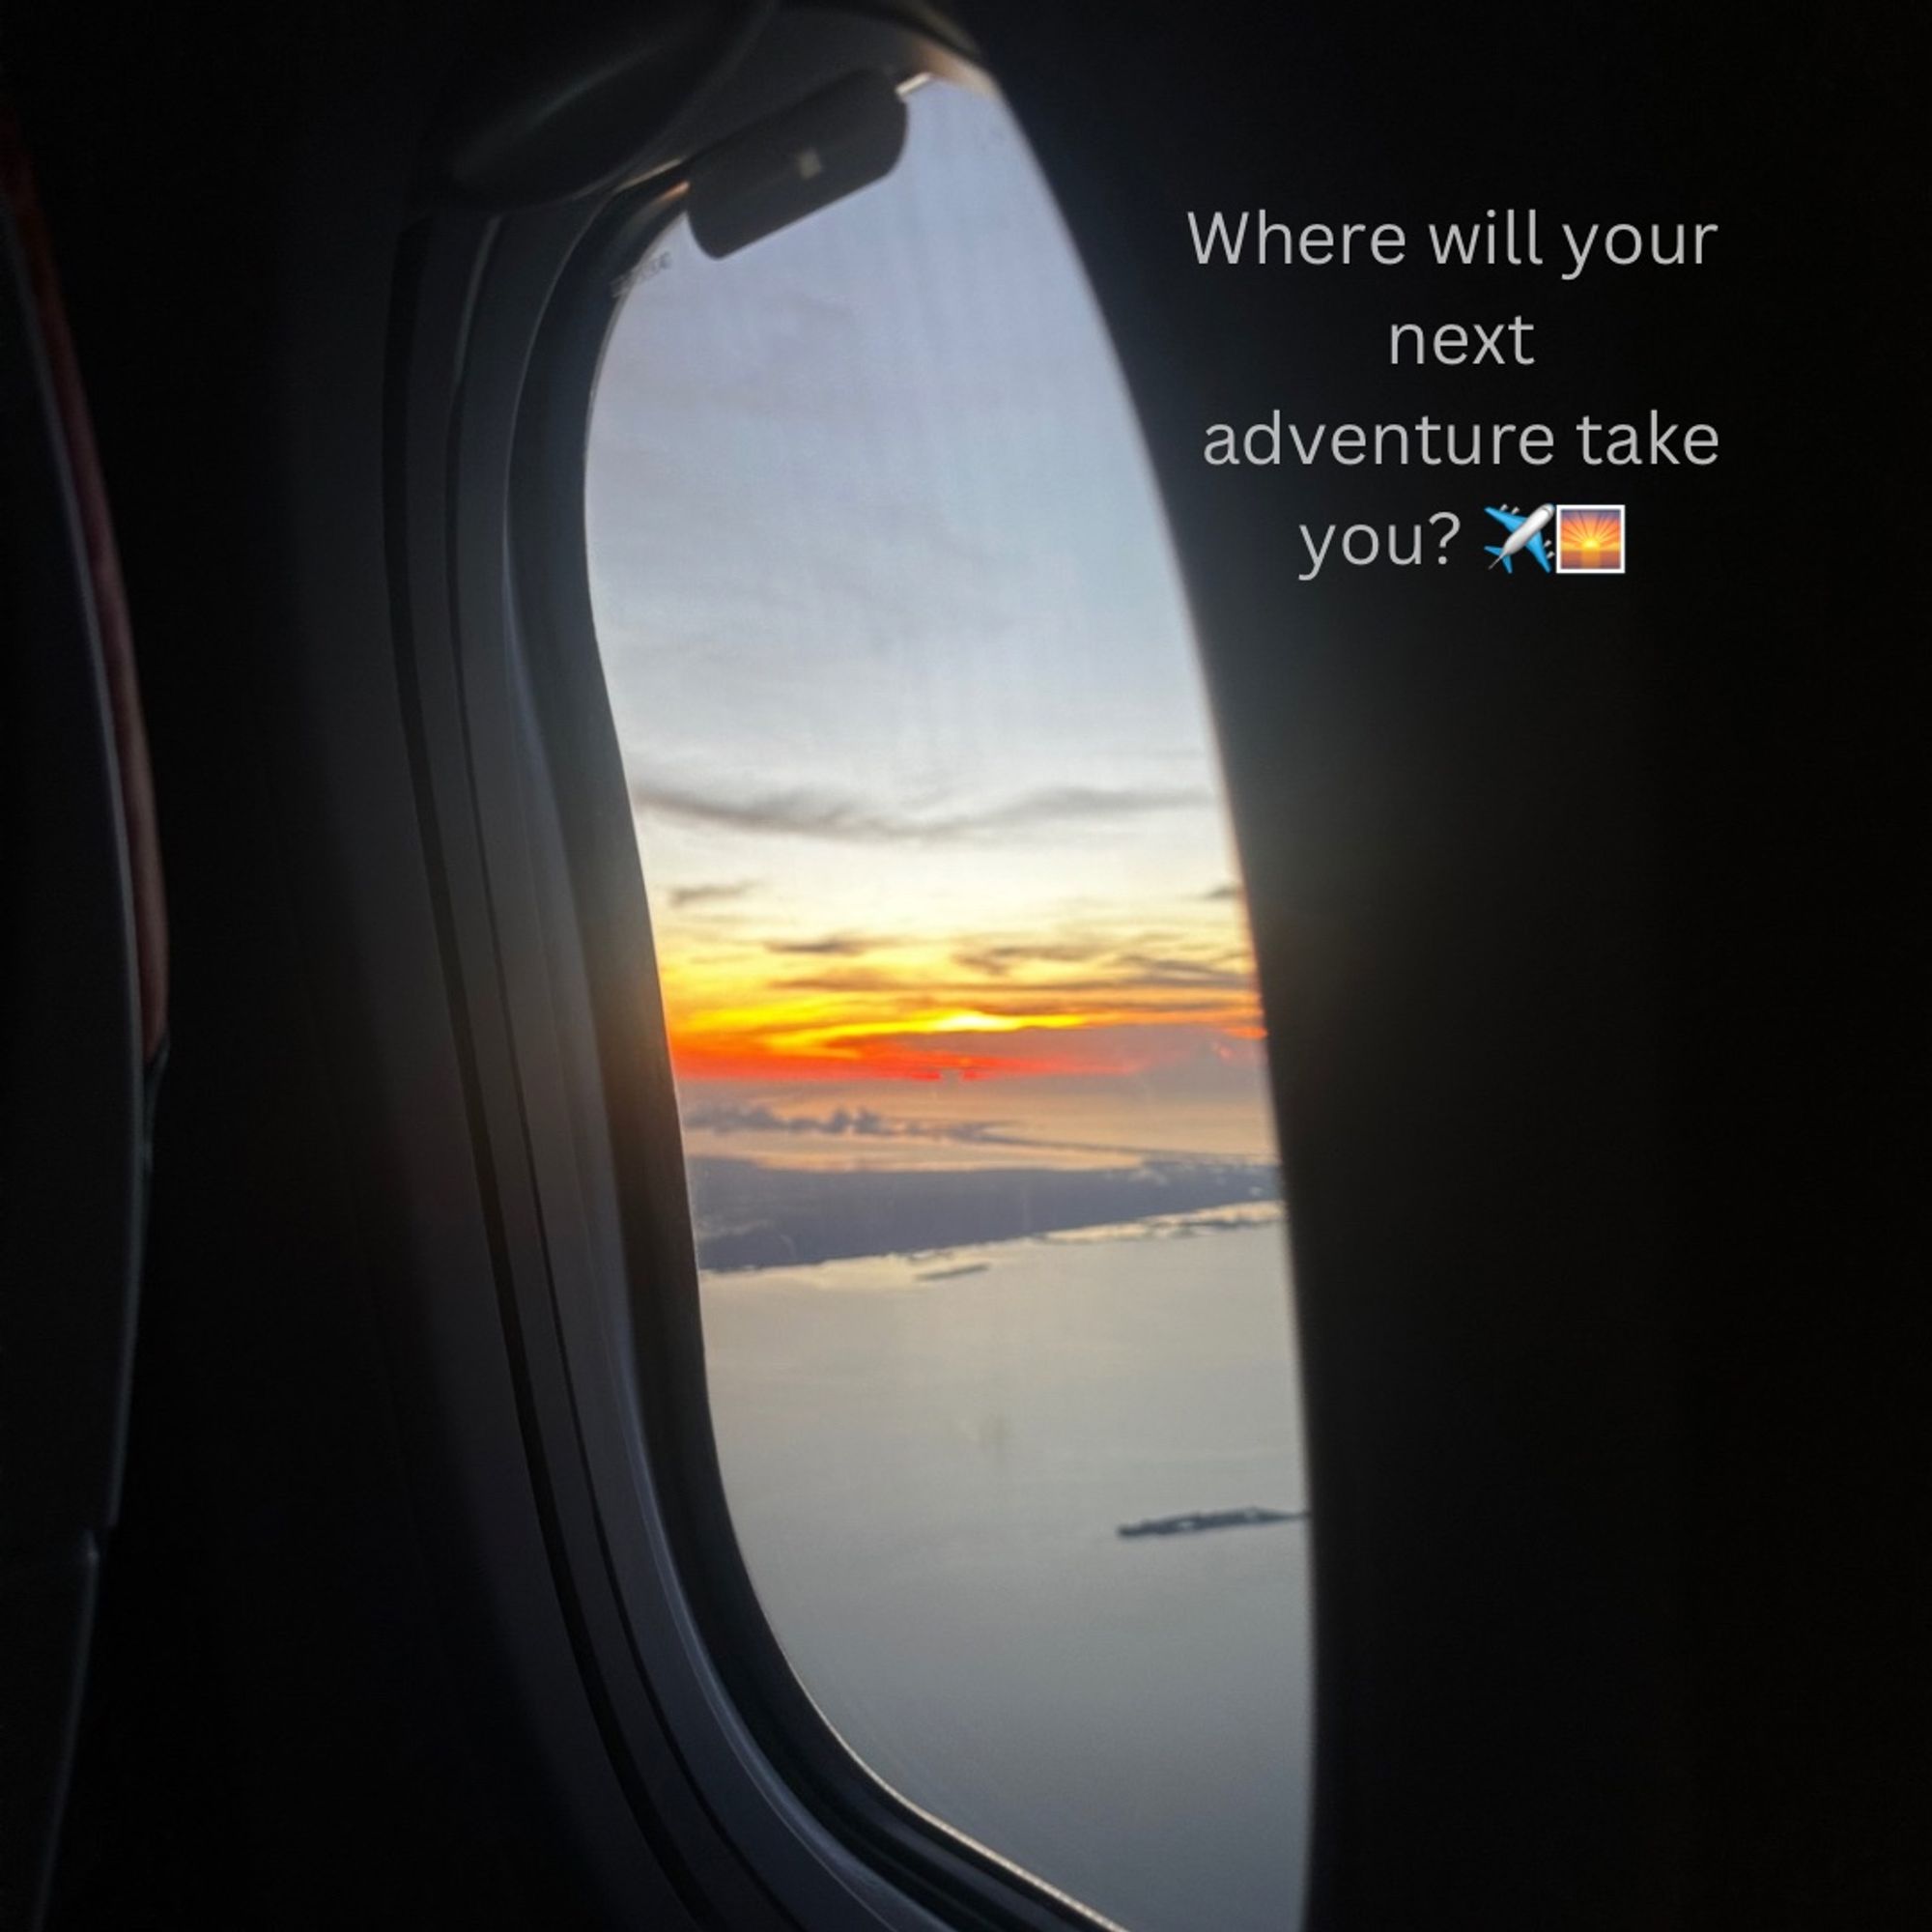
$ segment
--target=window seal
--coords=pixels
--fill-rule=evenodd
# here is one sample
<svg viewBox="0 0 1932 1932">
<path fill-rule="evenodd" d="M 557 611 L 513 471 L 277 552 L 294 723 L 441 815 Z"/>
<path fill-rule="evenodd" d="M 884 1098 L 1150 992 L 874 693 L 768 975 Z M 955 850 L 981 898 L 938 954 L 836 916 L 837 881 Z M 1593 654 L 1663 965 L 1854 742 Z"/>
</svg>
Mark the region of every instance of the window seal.
<svg viewBox="0 0 1932 1932">
<path fill-rule="evenodd" d="M 912 1932 L 937 1923 L 992 1932 L 1107 1927 L 1110 1921 L 893 1793 L 837 1737 L 791 1670 L 757 1601 L 735 1538 L 711 1429 L 690 1209 L 639 860 L 590 609 L 582 497 L 587 421 L 608 329 L 651 242 L 678 211 L 678 182 L 662 176 L 594 202 L 493 219 L 432 215 L 405 247 L 390 480 L 402 671 L 443 918 L 446 965 L 469 1067 L 480 1168 L 497 1200 L 499 1309 L 519 1378 L 521 1420 L 558 1596 L 608 1748 L 658 1859 L 700 1922 Z"/>
</svg>

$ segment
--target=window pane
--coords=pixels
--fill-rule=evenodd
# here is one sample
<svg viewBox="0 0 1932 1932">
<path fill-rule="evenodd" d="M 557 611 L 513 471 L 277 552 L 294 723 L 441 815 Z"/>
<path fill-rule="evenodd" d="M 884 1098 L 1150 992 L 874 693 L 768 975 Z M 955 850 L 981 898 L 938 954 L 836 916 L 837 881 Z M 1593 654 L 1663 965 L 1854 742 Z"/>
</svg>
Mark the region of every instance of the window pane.
<svg viewBox="0 0 1932 1932">
<path fill-rule="evenodd" d="M 678 224 L 656 242 L 618 316 L 596 396 L 588 465 L 589 556 L 597 621 L 635 808 L 679 1082 L 716 1429 L 736 1532 L 771 1625 L 805 1687 L 854 1753 L 908 1801 L 1131 1928 L 1274 1932 L 1299 1911 L 1309 1722 L 1308 1548 L 1284 1227 L 1250 946 L 1187 617 L 1137 425 L 1089 290 L 1021 138 L 997 99 L 934 85 L 913 95 L 907 153 L 891 178 L 723 262 L 704 258 Z"/>
</svg>

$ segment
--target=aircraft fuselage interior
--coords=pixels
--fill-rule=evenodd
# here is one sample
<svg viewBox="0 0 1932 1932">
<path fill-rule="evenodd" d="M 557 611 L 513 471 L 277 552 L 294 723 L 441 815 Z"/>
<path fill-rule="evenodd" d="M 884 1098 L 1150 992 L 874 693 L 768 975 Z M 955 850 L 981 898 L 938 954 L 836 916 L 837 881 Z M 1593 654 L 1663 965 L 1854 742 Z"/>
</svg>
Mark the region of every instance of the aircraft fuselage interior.
<svg viewBox="0 0 1932 1932">
<path fill-rule="evenodd" d="M 1925 1409 L 1925 599 L 1913 507 L 1926 469 L 1925 22 L 1840 21 L 949 0 L 435 0 L 179 8 L 15 0 L 0 42 L 0 1932 L 1881 1932 L 1932 1919 Z"/>
</svg>

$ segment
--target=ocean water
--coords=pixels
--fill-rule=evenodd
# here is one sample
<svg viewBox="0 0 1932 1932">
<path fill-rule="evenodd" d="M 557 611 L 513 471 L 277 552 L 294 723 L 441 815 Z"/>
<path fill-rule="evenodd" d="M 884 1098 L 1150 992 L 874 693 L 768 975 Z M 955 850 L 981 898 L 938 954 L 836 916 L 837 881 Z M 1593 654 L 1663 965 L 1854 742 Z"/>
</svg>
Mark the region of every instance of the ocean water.
<svg viewBox="0 0 1932 1932">
<path fill-rule="evenodd" d="M 917 1256 L 887 1256 L 707 1276 L 702 1290 L 715 1421 L 731 1512 L 754 1584 L 797 1674 L 833 1726 L 875 1774 L 916 1804 L 1135 1932 L 1278 1932 L 1298 1922 L 1305 1861 L 1312 1700 L 1307 1525 L 1301 1520 L 1127 1541 L 1117 1526 L 1151 1517 L 1250 1504 L 1293 1511 L 1306 1506 L 1284 1234 L 1278 1213 L 1239 1209 Z"/>
</svg>

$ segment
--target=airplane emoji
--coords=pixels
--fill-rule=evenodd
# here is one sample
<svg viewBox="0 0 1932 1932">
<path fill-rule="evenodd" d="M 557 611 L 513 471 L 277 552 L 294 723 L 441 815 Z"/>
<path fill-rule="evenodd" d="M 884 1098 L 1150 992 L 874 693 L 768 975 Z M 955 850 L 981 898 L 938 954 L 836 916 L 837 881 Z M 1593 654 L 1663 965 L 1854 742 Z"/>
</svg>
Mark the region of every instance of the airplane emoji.
<svg viewBox="0 0 1932 1932">
<path fill-rule="evenodd" d="M 1496 520 L 1510 533 L 1501 545 L 1487 545 L 1483 547 L 1495 560 L 1490 567 L 1500 561 L 1507 574 L 1513 575 L 1513 558 L 1526 548 L 1537 563 L 1548 573 L 1552 567 L 1545 548 L 1543 532 L 1554 517 L 1554 505 L 1547 502 L 1526 517 L 1507 508 L 1486 507 L 1486 514 Z"/>
</svg>

